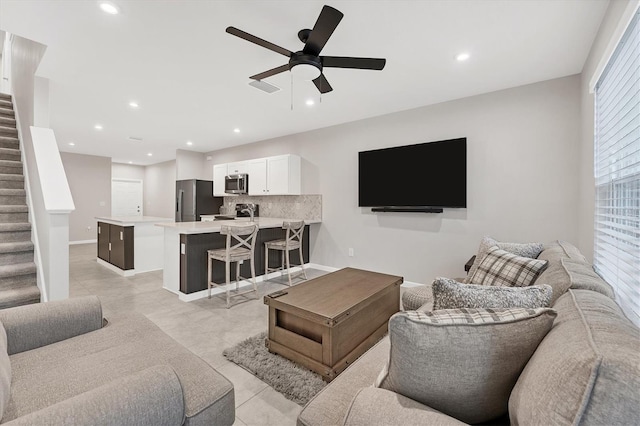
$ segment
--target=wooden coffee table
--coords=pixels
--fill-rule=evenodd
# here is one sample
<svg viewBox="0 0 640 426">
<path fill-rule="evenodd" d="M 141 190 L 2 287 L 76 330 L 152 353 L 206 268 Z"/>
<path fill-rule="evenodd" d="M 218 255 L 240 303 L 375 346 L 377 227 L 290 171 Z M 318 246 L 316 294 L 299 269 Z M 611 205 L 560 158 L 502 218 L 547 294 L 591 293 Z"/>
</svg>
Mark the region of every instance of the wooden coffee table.
<svg viewBox="0 0 640 426">
<path fill-rule="evenodd" d="M 269 305 L 269 324 L 268 337 L 265 343 L 270 352 L 279 354 L 320 374 L 326 381 L 330 381 L 380 339 L 386 333 L 390 316 L 399 311 L 400 299 L 400 286 L 404 279 L 400 277 L 351 268 L 345 268 L 264 297 L 264 303 Z"/>
</svg>

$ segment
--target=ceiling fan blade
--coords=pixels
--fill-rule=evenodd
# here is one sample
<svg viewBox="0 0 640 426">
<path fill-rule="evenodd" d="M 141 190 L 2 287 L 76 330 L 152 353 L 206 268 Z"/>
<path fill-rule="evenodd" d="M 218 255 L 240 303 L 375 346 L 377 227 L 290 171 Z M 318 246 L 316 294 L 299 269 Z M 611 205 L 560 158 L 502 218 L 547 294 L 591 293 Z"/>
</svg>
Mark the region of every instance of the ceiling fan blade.
<svg viewBox="0 0 640 426">
<path fill-rule="evenodd" d="M 286 64 L 272 69 L 250 77 L 250 79 L 259 80 L 284 72 L 289 70 L 289 66 L 290 65 Z"/>
<path fill-rule="evenodd" d="M 304 53 L 318 56 L 344 15 L 339 11 L 329 6 L 325 5 L 322 10 L 307 40 L 303 50 Z"/>
<path fill-rule="evenodd" d="M 234 27 L 229 26 L 231 27 L 227 27 L 226 32 L 253 43 L 283 55 L 289 57 L 291 56 L 292 52 L 286 49 L 269 42 L 245 32 Z"/>
<path fill-rule="evenodd" d="M 342 57 L 324 56 L 322 58 L 323 67 L 346 68 L 359 69 L 382 70 L 386 63 L 386 59 L 372 58 Z"/>
<path fill-rule="evenodd" d="M 320 76 L 313 80 L 313 82 L 322 94 L 327 93 L 333 90 L 331 86 L 324 75 L 325 74 L 321 74 Z"/>
</svg>

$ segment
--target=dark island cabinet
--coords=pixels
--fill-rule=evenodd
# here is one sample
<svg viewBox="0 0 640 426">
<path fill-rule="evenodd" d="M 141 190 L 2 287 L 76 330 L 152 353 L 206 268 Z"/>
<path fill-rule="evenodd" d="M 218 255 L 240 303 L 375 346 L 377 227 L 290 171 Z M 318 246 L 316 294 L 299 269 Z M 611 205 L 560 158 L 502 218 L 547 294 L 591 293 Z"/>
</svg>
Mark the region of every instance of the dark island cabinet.
<svg viewBox="0 0 640 426">
<path fill-rule="evenodd" d="M 134 226 L 120 226 L 103 222 L 98 222 L 97 236 L 98 242 L 98 258 L 99 258 L 123 270 L 129 270 L 134 269 Z"/>
<path fill-rule="evenodd" d="M 207 289 L 207 250 L 225 248 L 226 236 L 219 233 L 205 233 L 201 234 L 180 234 L 180 292 L 187 294 Z M 254 255 L 256 276 L 263 275 L 265 270 L 264 259 L 265 250 L 264 243 L 271 240 L 284 239 L 287 231 L 280 228 L 265 228 L 258 231 Z M 224 285 L 225 279 L 225 263 L 213 260 L 213 281 Z M 304 263 L 309 263 L 309 226 L 306 224 L 303 236 L 303 251 Z M 281 253 L 275 250 L 270 250 L 270 267 L 282 266 Z M 250 261 L 244 261 L 240 268 L 241 276 L 251 278 Z M 300 264 L 298 250 L 290 251 L 290 259 L 292 266 Z M 230 274 L 232 280 L 235 280 L 235 264 L 233 264 Z"/>
</svg>

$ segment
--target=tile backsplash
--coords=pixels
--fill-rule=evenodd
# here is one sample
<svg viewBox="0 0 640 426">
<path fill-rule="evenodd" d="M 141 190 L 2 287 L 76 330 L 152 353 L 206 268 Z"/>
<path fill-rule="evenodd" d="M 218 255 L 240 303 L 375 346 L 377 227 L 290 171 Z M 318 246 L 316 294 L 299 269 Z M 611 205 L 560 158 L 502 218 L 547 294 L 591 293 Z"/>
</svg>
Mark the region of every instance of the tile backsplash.
<svg viewBox="0 0 640 426">
<path fill-rule="evenodd" d="M 242 203 L 254 203 L 259 205 L 260 217 L 270 217 L 294 219 L 315 220 L 322 221 L 322 195 L 306 195 L 266 196 L 253 196 L 241 195 L 239 196 L 228 196 L 224 197 L 224 204 L 228 212 L 235 212 L 235 205 Z"/>
</svg>

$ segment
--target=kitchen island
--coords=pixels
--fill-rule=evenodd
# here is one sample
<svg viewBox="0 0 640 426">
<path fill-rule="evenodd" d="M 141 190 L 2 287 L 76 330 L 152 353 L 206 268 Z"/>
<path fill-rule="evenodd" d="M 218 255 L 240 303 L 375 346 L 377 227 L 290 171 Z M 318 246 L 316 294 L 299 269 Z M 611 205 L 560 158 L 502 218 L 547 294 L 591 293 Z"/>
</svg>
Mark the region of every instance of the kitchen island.
<svg viewBox="0 0 640 426">
<path fill-rule="evenodd" d="M 226 236 L 220 234 L 221 228 L 225 226 L 242 226 L 251 223 L 257 223 L 259 227 L 254 256 L 257 277 L 264 274 L 264 242 L 277 239 L 284 239 L 286 231 L 282 229 L 283 221 L 294 221 L 299 219 L 256 217 L 254 222 L 249 222 L 250 218 L 240 218 L 233 220 L 223 220 L 204 222 L 193 222 L 159 223 L 155 225 L 164 228 L 164 262 L 163 287 L 179 295 L 180 300 L 187 301 L 199 299 L 207 296 L 207 250 L 212 249 L 224 248 L 226 243 Z M 318 221 L 305 221 L 306 225 L 303 240 L 303 251 L 304 263 L 309 263 L 309 225 L 321 223 Z M 224 283 L 225 272 L 223 263 L 219 263 L 214 266 L 214 273 L 213 280 L 217 283 Z M 282 265 L 279 253 L 273 251 L 270 254 L 270 266 Z M 244 262 L 241 266 L 241 276 L 250 277 L 250 271 L 249 262 Z M 291 256 L 291 264 L 300 264 L 297 251 L 292 251 Z M 235 267 L 231 274 L 233 280 Z M 217 292 L 222 290 L 211 290 Z"/>
<path fill-rule="evenodd" d="M 174 220 L 169 218 L 146 216 L 110 216 L 108 217 L 96 217 L 97 222 L 97 262 L 123 276 L 130 276 L 140 273 L 163 269 L 163 261 L 164 239 L 162 230 L 154 225 L 160 222 L 170 222 Z"/>
</svg>

